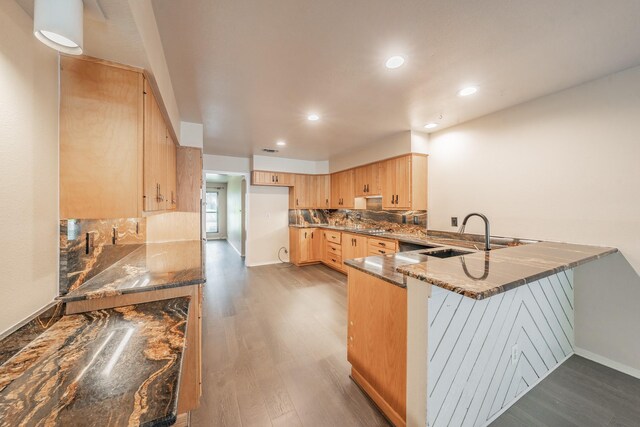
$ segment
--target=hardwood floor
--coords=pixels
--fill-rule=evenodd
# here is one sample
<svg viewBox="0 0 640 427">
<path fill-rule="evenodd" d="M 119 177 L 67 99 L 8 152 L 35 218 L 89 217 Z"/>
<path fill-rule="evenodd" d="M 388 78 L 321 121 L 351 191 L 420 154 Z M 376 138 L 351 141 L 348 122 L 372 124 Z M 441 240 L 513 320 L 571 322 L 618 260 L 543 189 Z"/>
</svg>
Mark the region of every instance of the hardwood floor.
<svg viewBox="0 0 640 427">
<path fill-rule="evenodd" d="M 192 413 L 191 426 L 389 426 L 387 422 L 363 393 L 349 378 L 350 366 L 346 360 L 346 277 L 324 266 L 290 267 L 281 264 L 246 269 L 242 260 L 226 241 L 212 241 L 207 244 L 206 262 L 207 280 L 203 310 L 203 393 L 200 408 Z"/>
<path fill-rule="evenodd" d="M 578 356 L 573 356 L 519 400 L 493 423 L 491 427 L 533 426 L 600 427 L 610 426 L 640 427 L 640 380 Z"/>
</svg>

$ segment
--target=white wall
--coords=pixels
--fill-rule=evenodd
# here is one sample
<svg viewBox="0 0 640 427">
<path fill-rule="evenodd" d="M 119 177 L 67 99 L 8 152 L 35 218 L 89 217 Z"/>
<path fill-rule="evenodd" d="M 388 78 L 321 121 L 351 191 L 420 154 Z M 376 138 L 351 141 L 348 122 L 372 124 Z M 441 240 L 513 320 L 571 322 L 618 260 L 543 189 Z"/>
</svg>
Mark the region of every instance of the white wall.
<svg viewBox="0 0 640 427">
<path fill-rule="evenodd" d="M 450 230 L 450 218 L 476 211 L 488 214 L 493 234 L 618 247 L 629 264 L 626 271 L 618 270 L 621 261 L 603 261 L 585 269 L 600 267 L 606 278 L 576 272 L 576 346 L 640 370 L 640 341 L 636 326 L 640 323 L 640 279 L 637 273 L 640 269 L 640 200 L 637 189 L 640 179 L 640 66 L 432 134 L 429 146 L 429 229 Z M 466 229 L 470 232 L 482 232 L 481 221 L 473 220 Z M 620 333 L 635 328 L 636 335 Z M 631 349 L 637 357 L 628 357 Z"/>
<path fill-rule="evenodd" d="M 248 217 L 246 266 L 254 266 L 279 262 L 277 257 L 278 251 L 281 247 L 289 248 L 288 233 L 288 188 L 282 187 L 250 186 L 248 197 Z"/>
<path fill-rule="evenodd" d="M 313 161 L 293 159 L 268 156 L 254 155 L 252 162 L 252 170 L 258 170 L 284 172 L 306 174 L 325 174 L 329 173 L 329 161 Z"/>
<path fill-rule="evenodd" d="M 245 178 L 241 176 L 230 176 L 227 185 L 227 240 L 236 250 L 239 254 L 244 255 L 242 241 L 243 237 L 242 228 L 242 180 Z"/>
<path fill-rule="evenodd" d="M 242 173 L 249 173 L 251 169 L 251 158 L 241 157 L 226 156 L 203 154 L 203 170 L 207 171 Z"/>
<path fill-rule="evenodd" d="M 182 121 L 180 124 L 180 146 L 186 147 L 203 148 L 203 124 L 187 122 Z"/>
<path fill-rule="evenodd" d="M 0 334 L 49 303 L 57 295 L 58 283 L 58 91 L 57 53 L 36 40 L 32 33 L 33 21 L 14 1 L 6 1 L 0 10 L 0 198 L 3 202 L 0 217 L 2 241 L 0 247 L 0 296 L 3 306 L 0 312 Z"/>
</svg>

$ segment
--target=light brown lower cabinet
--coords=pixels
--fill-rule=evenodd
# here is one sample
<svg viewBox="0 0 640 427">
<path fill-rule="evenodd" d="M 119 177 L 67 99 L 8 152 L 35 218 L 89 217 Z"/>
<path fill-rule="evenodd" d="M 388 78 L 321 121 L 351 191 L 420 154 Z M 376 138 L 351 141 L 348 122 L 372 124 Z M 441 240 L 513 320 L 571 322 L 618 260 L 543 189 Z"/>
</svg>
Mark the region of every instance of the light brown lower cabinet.
<svg viewBox="0 0 640 427">
<path fill-rule="evenodd" d="M 348 266 L 348 318 L 347 359 L 352 364 L 351 377 L 369 396 L 396 427 L 406 426 L 407 300 L 406 289 L 394 285 Z"/>
<path fill-rule="evenodd" d="M 368 248 L 367 237 L 362 235 L 356 234 L 346 233 L 342 233 L 342 262 L 349 259 L 360 258 L 368 256 Z M 346 270 L 346 266 L 342 268 Z"/>
<path fill-rule="evenodd" d="M 290 227 L 290 261 L 296 265 L 303 265 L 313 263 L 319 263 L 322 259 L 322 231 L 316 228 L 304 228 Z"/>
</svg>

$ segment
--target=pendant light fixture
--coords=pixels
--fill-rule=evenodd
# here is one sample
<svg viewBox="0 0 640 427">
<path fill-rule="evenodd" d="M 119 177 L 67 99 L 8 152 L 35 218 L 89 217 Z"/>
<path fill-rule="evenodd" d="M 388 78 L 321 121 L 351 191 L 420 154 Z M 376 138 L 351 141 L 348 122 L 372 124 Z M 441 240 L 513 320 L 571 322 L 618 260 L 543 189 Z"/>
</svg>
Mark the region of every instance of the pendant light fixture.
<svg viewBox="0 0 640 427">
<path fill-rule="evenodd" d="M 80 55 L 83 51 L 83 4 L 82 0 L 35 0 L 34 9 L 34 34 L 39 40 L 48 46 L 61 52 L 73 55 Z"/>
</svg>

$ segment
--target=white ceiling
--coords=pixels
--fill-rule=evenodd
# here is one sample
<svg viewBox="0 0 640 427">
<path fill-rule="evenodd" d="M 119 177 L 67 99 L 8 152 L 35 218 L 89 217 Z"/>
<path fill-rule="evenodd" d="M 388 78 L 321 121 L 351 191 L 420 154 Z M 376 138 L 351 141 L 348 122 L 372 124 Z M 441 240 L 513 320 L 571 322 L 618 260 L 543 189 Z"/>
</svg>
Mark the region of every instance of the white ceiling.
<svg viewBox="0 0 640 427">
<path fill-rule="evenodd" d="M 264 147 L 274 147 L 278 138 L 288 141 L 277 156 L 319 161 L 407 129 L 422 130 L 425 123 L 437 120 L 441 125 L 437 130 L 632 66 L 640 64 L 640 0 L 536 0 L 465 0 L 447 1 L 425 0 L 326 0 L 322 1 L 300 0 L 192 0 L 188 2 L 152 0 L 182 120 L 204 124 L 206 153 L 251 156 Z M 85 0 L 99 4 L 107 20 L 85 17 L 85 50 L 90 55 L 148 68 L 147 58 L 127 0 Z M 394 71 L 384 68 L 386 57 L 399 53 L 406 56 L 406 65 Z M 479 92 L 470 98 L 458 98 L 455 91 L 468 84 L 479 85 Z M 308 122 L 305 115 L 313 110 L 323 117 L 319 122 Z M 17 0 L 28 12 L 34 0 Z"/>
</svg>

